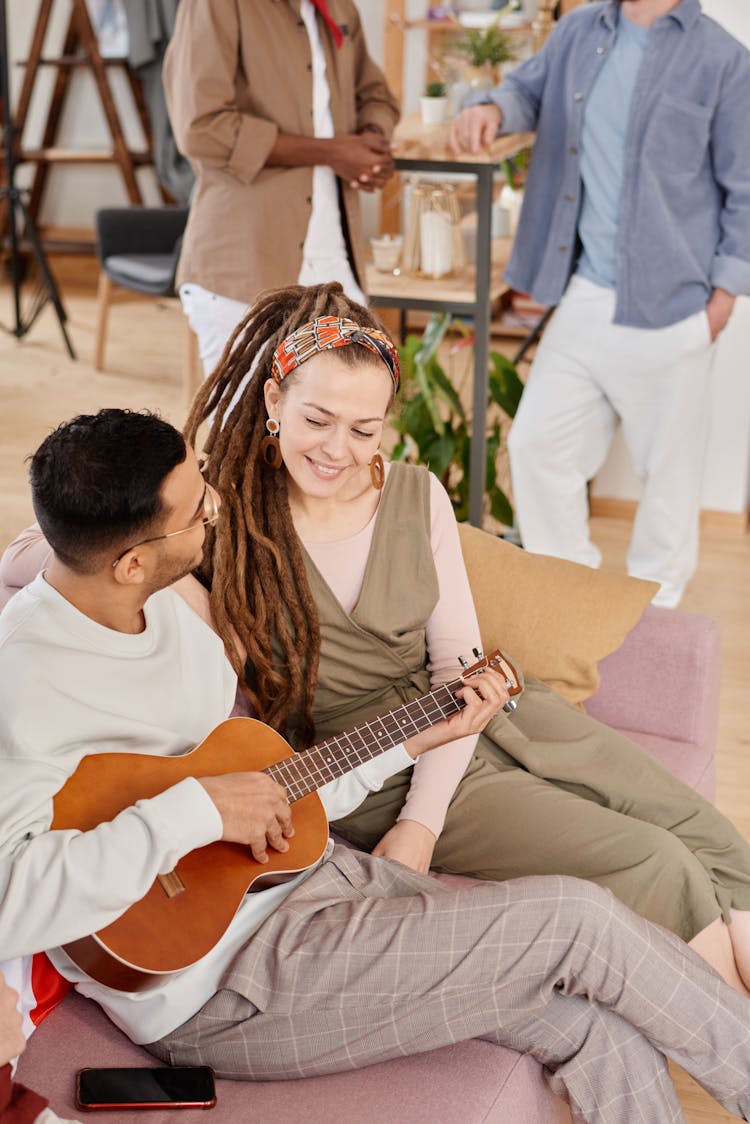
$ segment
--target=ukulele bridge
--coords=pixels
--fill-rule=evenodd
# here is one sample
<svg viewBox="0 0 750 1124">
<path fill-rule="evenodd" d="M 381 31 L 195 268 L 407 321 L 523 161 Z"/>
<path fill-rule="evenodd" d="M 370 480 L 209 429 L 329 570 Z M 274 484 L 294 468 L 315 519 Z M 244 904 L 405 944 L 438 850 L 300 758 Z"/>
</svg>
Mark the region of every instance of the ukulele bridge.
<svg viewBox="0 0 750 1124">
<path fill-rule="evenodd" d="M 157 880 L 161 886 L 167 898 L 170 899 L 175 897 L 186 890 L 185 885 L 177 872 L 174 870 L 164 875 L 158 875 Z"/>
</svg>

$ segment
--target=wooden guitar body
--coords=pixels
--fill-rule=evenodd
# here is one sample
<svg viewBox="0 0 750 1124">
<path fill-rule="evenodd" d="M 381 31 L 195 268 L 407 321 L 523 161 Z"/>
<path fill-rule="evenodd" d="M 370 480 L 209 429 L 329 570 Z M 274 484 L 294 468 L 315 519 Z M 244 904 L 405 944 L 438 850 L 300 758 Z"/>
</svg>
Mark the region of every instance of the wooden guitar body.
<svg viewBox="0 0 750 1124">
<path fill-rule="evenodd" d="M 205 956 L 224 935 L 248 890 L 263 889 L 309 868 L 323 856 L 329 836 L 327 817 L 316 791 L 294 802 L 293 812 L 295 831 L 287 853 L 268 850 L 268 864 L 257 863 L 246 846 L 220 841 L 195 850 L 179 861 L 174 872 L 156 880 L 147 894 L 114 922 L 97 933 L 66 945 L 64 951 L 84 972 L 107 986 L 126 991 L 139 991 L 161 984 L 163 975 L 179 971 Z M 71 828 L 87 831 L 109 820 L 139 800 L 156 795 L 188 776 L 198 777 L 246 771 L 261 771 L 293 754 L 284 738 L 261 722 L 243 717 L 225 720 L 196 749 L 177 758 L 125 753 L 87 755 L 54 800 L 53 830 Z"/>
</svg>

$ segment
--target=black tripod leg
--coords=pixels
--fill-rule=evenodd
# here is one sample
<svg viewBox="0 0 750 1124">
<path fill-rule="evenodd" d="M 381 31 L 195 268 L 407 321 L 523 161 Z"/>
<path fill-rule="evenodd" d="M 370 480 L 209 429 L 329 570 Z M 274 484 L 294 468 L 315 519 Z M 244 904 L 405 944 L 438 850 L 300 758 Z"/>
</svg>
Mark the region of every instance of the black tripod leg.
<svg viewBox="0 0 750 1124">
<path fill-rule="evenodd" d="M 66 316 L 56 285 L 48 266 L 47 261 L 32 218 L 24 201 L 22 193 L 15 185 L 15 167 L 16 133 L 11 114 L 9 72 L 9 57 L 6 0 L 0 0 L 0 105 L 2 109 L 2 134 L 0 138 L 0 149 L 4 149 L 4 160 L 6 168 L 6 185 L 0 188 L 0 200 L 7 199 L 11 258 L 11 278 L 13 291 L 15 319 L 14 335 L 19 339 L 28 331 L 48 300 L 53 303 L 69 356 L 75 360 L 75 354 L 65 326 Z M 19 248 L 19 239 L 16 223 L 16 206 L 24 217 L 25 230 L 40 272 L 39 298 L 35 302 L 31 316 L 24 319 L 21 310 L 20 292 L 22 271 Z"/>
<path fill-rule="evenodd" d="M 49 268 L 45 254 L 32 219 L 22 198 L 18 197 L 18 204 L 23 215 L 25 231 L 31 245 L 35 259 L 43 278 L 47 297 L 53 304 L 68 353 L 71 359 L 77 359 L 66 328 L 67 314 L 62 304 L 56 284 Z"/>
<path fill-rule="evenodd" d="M 15 325 L 14 334 L 20 337 L 20 327 L 22 322 L 21 303 L 21 277 L 22 271 L 20 253 L 18 245 L 18 238 L 15 221 L 14 201 L 12 191 L 0 191 L 0 200 L 5 196 L 8 213 L 8 222 L 10 253 L 10 277 L 13 295 L 14 321 Z"/>
</svg>

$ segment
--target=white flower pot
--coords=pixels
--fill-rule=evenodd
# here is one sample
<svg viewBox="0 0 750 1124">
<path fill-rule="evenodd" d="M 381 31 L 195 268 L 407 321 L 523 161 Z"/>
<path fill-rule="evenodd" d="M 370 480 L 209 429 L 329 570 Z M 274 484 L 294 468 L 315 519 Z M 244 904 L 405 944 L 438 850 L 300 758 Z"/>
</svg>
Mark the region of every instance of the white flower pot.
<svg viewBox="0 0 750 1124">
<path fill-rule="evenodd" d="M 428 125 L 440 124 L 446 121 L 448 117 L 448 97 L 432 97 L 422 96 L 420 99 L 422 120 L 423 124 Z"/>
</svg>

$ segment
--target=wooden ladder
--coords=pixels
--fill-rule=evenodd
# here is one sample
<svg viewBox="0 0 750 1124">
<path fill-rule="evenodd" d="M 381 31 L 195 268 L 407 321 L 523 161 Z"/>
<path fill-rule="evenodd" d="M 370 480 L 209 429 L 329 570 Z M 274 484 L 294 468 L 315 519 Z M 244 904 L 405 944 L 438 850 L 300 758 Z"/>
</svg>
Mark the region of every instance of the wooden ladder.
<svg viewBox="0 0 750 1124">
<path fill-rule="evenodd" d="M 128 66 L 125 57 L 102 57 L 85 0 L 66 0 L 70 7 L 70 15 L 60 55 L 48 56 L 42 54 L 55 0 L 41 0 L 28 58 L 21 63 L 25 69 L 15 117 L 14 145 L 17 164 L 35 164 L 28 205 L 32 218 L 37 222 L 50 170 L 53 165 L 98 164 L 114 164 L 119 168 L 131 205 L 143 204 L 143 199 L 136 175 L 136 167 L 153 164 L 151 127 L 140 83 Z M 55 145 L 73 70 L 83 67 L 90 68 L 111 138 L 111 148 L 103 150 L 66 149 Z M 147 146 L 144 151 L 134 151 L 128 147 L 119 113 L 110 86 L 107 69 L 118 66 L 125 71 Z M 33 149 L 24 147 L 23 138 L 37 76 L 44 67 L 56 68 L 55 80 L 43 127 L 41 145 Z M 71 251 L 91 251 L 94 243 L 63 239 L 46 241 L 47 248 Z M 7 216 L 3 216 L 0 237 L 5 233 Z M 162 190 L 162 198 L 168 202 L 169 196 Z"/>
</svg>

